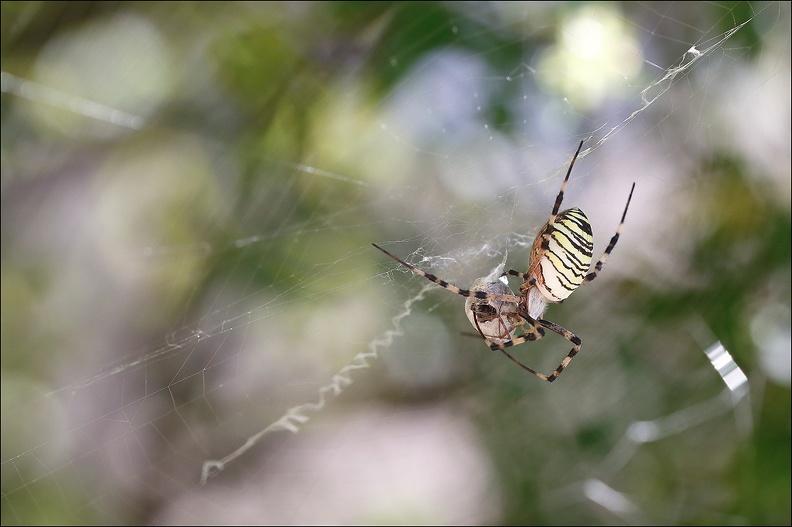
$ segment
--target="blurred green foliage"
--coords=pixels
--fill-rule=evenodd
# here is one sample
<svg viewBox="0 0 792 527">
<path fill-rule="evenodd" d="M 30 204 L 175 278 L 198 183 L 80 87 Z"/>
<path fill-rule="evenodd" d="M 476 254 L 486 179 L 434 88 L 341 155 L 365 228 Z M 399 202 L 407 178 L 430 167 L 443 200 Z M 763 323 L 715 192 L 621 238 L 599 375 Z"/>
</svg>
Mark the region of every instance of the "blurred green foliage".
<svg viewBox="0 0 792 527">
<path fill-rule="evenodd" d="M 314 399 L 315 389 L 378 334 L 424 283 L 419 277 L 394 272 L 369 242 L 396 239 L 417 265 L 422 255 L 456 255 L 451 245 L 471 231 L 486 238 L 484 223 L 502 209 L 531 215 L 534 202 L 553 202 L 534 181 L 476 200 L 461 199 L 441 176 L 444 158 L 489 152 L 489 138 L 465 136 L 456 144 L 450 129 L 432 138 L 451 143 L 446 153 L 382 128 L 409 105 L 389 107 L 425 60 L 445 51 L 462 51 L 498 74 L 475 116 L 522 147 L 535 142 L 523 126 L 549 127 L 541 112 L 556 106 L 577 128 L 564 132 L 564 140 L 607 129 L 597 119 L 604 115 L 626 122 L 635 107 L 613 99 L 596 115 L 585 115 L 560 97 L 539 92 L 529 69 L 579 3 L 539 5 L 527 18 L 513 21 L 516 6 L 429 2 L 207 3 L 4 2 L 0 35 L 3 70 L 19 79 L 36 79 L 38 58 L 51 43 L 114 17 L 139 16 L 165 37 L 173 88 L 138 130 L 92 138 L 51 127 L 40 116 L 53 101 L 3 87 L 2 212 L 3 524 L 159 522 L 171 501 L 193 490 L 198 463 L 278 417 L 295 400 Z M 417 387 L 391 379 L 388 367 L 376 364 L 361 377 L 345 404 L 452 405 L 474 422 L 492 466 L 501 504 L 495 524 L 663 523 L 692 524 L 790 524 L 790 387 L 770 376 L 756 328 L 767 308 L 789 314 L 792 222 L 778 173 L 752 161 L 734 145 L 715 146 L 720 115 L 695 106 L 700 97 L 717 100 L 726 77 L 712 61 L 675 87 L 691 92 L 670 93 L 619 135 L 630 147 L 612 145 L 617 156 L 636 145 L 657 145 L 660 160 L 688 173 L 665 178 L 650 148 L 637 155 L 648 165 L 613 259 L 631 272 L 595 282 L 590 291 L 551 309 L 548 317 L 583 336 L 586 347 L 560 382 L 545 386 L 467 337 L 460 299 L 437 290 L 411 308 L 447 328 L 453 360 L 441 380 Z M 677 65 L 691 42 L 705 46 L 760 11 L 755 3 L 728 4 L 612 4 L 640 33 L 650 63 Z M 639 445 L 625 470 L 615 470 L 629 425 L 674 414 L 716 398 L 724 387 L 702 353 L 717 339 L 750 377 L 751 399 L 660 441 Z M 730 70 L 749 69 L 759 60 L 777 26 L 788 28 L 789 8 L 782 5 L 762 12 L 715 53 Z M 614 515 L 585 496 L 581 478 L 601 478 L 633 500 L 637 514 Z M 641 257 L 622 248 L 657 233 L 639 232 L 642 214 L 657 211 L 672 235 Z M 437 348 L 435 326 L 425 323 L 386 352 L 411 358 Z M 569 344 L 554 335 L 518 352 L 520 358 L 554 368 Z M 67 398 L 62 407 L 34 411 L 49 392 L 98 373 L 111 373 Z M 143 467 L 105 461 L 103 447 L 120 437 L 130 452 L 142 451 Z M 245 357 L 259 353 L 274 377 L 247 383 Z M 90 394 L 95 414 L 84 427 L 68 421 Z M 447 257 L 454 272 L 469 273 L 484 260 Z M 418 129 L 442 103 L 405 118 Z M 535 226 L 522 216 L 507 226 L 528 237 Z M 667 101 L 691 103 L 693 119 Z M 153 164 L 118 161 L 127 152 Z M 635 101 L 652 79 L 630 89 Z M 141 440 L 135 433 L 150 426 L 158 432 Z M 56 451 L 52 459 L 38 454 L 43 445 Z M 527 253 L 515 246 L 509 262 Z M 103 430 L 106 421 L 129 427 Z M 224 374 L 241 380 L 231 389 Z M 747 434 L 740 419 L 751 413 Z M 261 446 L 278 454 L 279 443 Z M 458 185 L 467 172 L 452 173 Z M 500 176 L 494 167 L 486 183 Z"/>
</svg>

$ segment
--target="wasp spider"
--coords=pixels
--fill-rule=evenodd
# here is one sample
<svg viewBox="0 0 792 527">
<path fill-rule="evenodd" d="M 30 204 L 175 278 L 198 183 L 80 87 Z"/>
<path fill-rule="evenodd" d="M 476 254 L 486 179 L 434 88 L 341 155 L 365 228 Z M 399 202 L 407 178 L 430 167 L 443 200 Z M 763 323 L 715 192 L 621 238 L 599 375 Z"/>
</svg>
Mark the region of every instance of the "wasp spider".
<svg viewBox="0 0 792 527">
<path fill-rule="evenodd" d="M 561 374 L 581 348 L 581 338 L 559 325 L 541 318 L 549 304 L 563 301 L 578 287 L 595 279 L 618 241 L 634 189 L 633 183 L 619 225 L 604 252 L 591 270 L 593 244 L 591 226 L 583 211 L 576 207 L 558 213 L 573 166 L 583 145 L 582 140 L 572 159 L 548 221 L 539 232 L 532 247 L 529 266 L 526 273 L 510 270 L 506 274 L 523 279 L 518 296 L 501 280 L 477 279 L 469 290 L 461 289 L 400 259 L 376 244 L 372 245 L 413 272 L 456 294 L 466 297 L 465 310 L 470 322 L 492 350 L 501 352 L 518 365 L 540 379 L 552 382 Z M 543 338 L 546 328 L 572 342 L 573 348 L 552 373 L 546 376 L 528 367 L 507 352 L 506 348 Z M 519 327 L 523 335 L 513 336 Z"/>
</svg>

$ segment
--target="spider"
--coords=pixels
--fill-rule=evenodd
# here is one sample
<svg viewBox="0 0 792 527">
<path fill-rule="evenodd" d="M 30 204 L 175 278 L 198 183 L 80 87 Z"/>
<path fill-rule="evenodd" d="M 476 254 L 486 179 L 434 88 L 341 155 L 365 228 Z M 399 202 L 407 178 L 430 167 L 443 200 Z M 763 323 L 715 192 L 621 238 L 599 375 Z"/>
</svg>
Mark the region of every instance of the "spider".
<svg viewBox="0 0 792 527">
<path fill-rule="evenodd" d="M 583 211 L 576 207 L 558 213 L 573 166 L 584 144 L 582 140 L 573 157 L 556 199 L 549 219 L 536 236 L 530 255 L 530 262 L 526 272 L 511 270 L 501 275 L 501 279 L 484 278 L 476 280 L 469 290 L 461 289 L 404 261 L 377 245 L 372 245 L 413 272 L 456 294 L 466 297 L 465 310 L 470 322 L 492 351 L 500 351 L 520 367 L 537 377 L 548 382 L 555 381 L 581 349 L 581 338 L 557 324 L 541 318 L 549 304 L 562 302 L 579 286 L 595 280 L 618 240 L 635 187 L 633 183 L 619 224 L 607 247 L 592 269 L 593 240 L 591 226 Z M 506 348 L 543 338 L 546 328 L 573 343 L 573 347 L 551 374 L 545 375 L 525 365 L 509 353 Z M 519 294 L 515 295 L 505 282 L 507 274 L 523 280 L 519 288 Z M 522 335 L 513 336 L 519 327 Z"/>
</svg>

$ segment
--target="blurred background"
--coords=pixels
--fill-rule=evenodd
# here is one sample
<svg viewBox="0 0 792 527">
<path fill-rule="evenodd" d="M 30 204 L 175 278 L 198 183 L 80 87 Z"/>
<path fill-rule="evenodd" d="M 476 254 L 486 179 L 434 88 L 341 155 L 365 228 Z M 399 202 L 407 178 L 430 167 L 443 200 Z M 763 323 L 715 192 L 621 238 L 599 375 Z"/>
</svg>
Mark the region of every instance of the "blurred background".
<svg viewBox="0 0 792 527">
<path fill-rule="evenodd" d="M 790 524 L 790 165 L 790 5 L 784 2 L 476 3 L 250 3 L 2 2 L 2 524 L 21 524 Z M 581 207 L 592 221 L 596 259 L 616 230 L 632 182 L 636 187 L 620 240 L 599 277 L 544 315 L 582 338 L 582 351 L 553 385 L 536 379 L 471 336 L 461 298 L 415 275 L 371 246 L 372 242 L 462 288 L 499 266 L 525 271 L 533 238 L 547 220 L 575 147 L 585 139 L 561 207 Z M 552 334 L 512 350 L 523 363 L 549 374 L 569 351 L 569 342 Z"/>
</svg>

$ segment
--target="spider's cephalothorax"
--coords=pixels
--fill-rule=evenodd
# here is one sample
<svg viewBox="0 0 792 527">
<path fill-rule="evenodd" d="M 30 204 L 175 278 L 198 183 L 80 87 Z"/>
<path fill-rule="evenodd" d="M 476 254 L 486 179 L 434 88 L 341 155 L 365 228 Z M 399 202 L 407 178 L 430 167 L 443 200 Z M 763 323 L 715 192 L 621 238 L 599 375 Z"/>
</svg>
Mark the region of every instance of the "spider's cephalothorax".
<svg viewBox="0 0 792 527">
<path fill-rule="evenodd" d="M 581 348 L 581 341 L 575 334 L 552 322 L 541 318 L 549 304 L 563 301 L 578 287 L 595 279 L 618 241 L 634 189 L 633 183 L 621 220 L 605 251 L 591 270 L 593 239 L 589 221 L 580 209 L 574 208 L 558 213 L 571 171 L 583 145 L 582 141 L 573 157 L 548 221 L 539 232 L 532 247 L 528 269 L 525 273 L 512 270 L 503 273 L 523 279 L 518 295 L 514 295 L 509 287 L 499 280 L 478 279 L 469 290 L 461 289 L 448 282 L 415 267 L 376 245 L 374 246 L 415 273 L 457 294 L 466 297 L 465 310 L 470 321 L 492 350 L 500 351 L 521 367 L 541 379 L 552 382 L 560 375 Z M 547 328 L 572 342 L 573 347 L 557 368 L 549 375 L 542 374 L 526 366 L 507 352 L 506 348 L 542 338 Z M 522 329 L 522 335 L 513 336 L 518 327 Z"/>
</svg>

